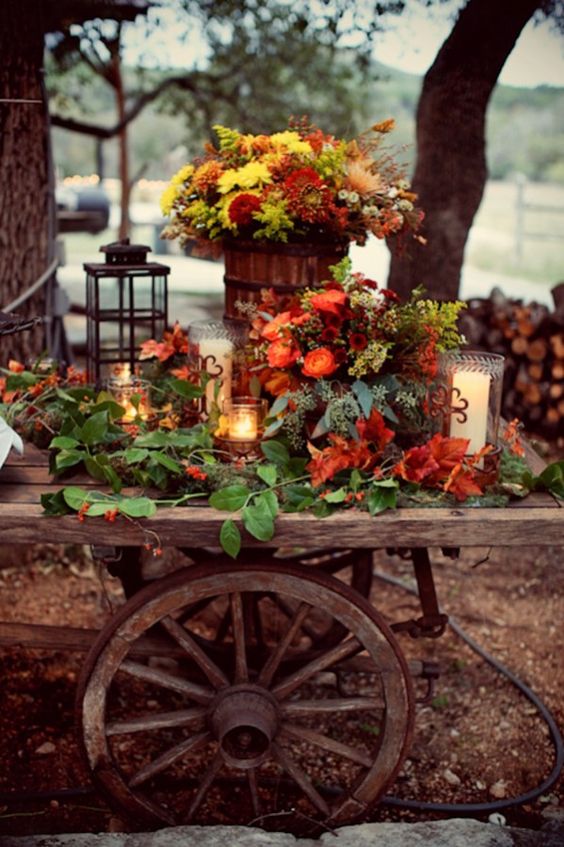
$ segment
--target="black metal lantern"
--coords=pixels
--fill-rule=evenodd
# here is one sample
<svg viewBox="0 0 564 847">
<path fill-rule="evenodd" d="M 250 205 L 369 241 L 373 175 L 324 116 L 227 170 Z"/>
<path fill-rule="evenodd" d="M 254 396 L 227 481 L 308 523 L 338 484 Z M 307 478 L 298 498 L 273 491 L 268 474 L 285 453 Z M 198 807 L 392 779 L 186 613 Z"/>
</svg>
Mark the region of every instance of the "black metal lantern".
<svg viewBox="0 0 564 847">
<path fill-rule="evenodd" d="M 131 373 L 135 373 L 141 342 L 149 338 L 161 338 L 167 325 L 167 288 L 169 267 L 155 262 L 147 262 L 147 254 L 151 248 L 144 245 L 131 245 L 128 238 L 99 248 L 106 256 L 106 263 L 84 263 L 86 274 L 87 368 L 89 379 L 99 384 L 102 376 L 112 372 L 116 365 L 128 365 Z"/>
</svg>

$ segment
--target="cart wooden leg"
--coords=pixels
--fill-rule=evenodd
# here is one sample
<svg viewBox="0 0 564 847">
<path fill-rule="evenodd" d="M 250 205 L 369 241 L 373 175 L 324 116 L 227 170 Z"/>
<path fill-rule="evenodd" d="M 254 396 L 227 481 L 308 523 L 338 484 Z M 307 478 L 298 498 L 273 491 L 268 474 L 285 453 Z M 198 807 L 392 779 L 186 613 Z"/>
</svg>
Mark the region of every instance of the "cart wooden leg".
<svg viewBox="0 0 564 847">
<path fill-rule="evenodd" d="M 407 664 L 388 625 L 366 600 L 344 583 L 316 570 L 272 561 L 268 563 L 189 567 L 146 587 L 125 604 L 98 638 L 87 658 L 79 686 L 77 708 L 85 754 L 95 780 L 114 806 L 153 825 L 192 822 L 258 823 L 262 827 L 305 832 L 313 826 L 340 824 L 362 817 L 395 777 L 407 752 L 413 725 L 413 690 Z M 179 646 L 185 658 L 166 667 L 134 660 L 136 641 L 158 624 L 178 653 Z M 346 635 L 333 646 L 315 644 L 304 627 L 319 607 L 346 631 Z M 294 608 L 291 617 L 280 611 L 282 603 Z"/>
</svg>

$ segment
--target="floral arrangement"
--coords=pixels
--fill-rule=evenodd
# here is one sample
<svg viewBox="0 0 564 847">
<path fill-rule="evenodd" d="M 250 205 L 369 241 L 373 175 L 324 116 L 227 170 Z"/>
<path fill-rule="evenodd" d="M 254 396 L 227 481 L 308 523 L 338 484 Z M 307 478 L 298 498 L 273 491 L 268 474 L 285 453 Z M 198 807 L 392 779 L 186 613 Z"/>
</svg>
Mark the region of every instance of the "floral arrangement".
<svg viewBox="0 0 564 847">
<path fill-rule="evenodd" d="M 418 289 L 403 304 L 397 295 L 361 274 L 352 272 L 350 259 L 345 259 L 332 268 L 334 277 L 317 288 L 301 290 L 290 297 L 279 298 L 272 292 L 263 292 L 263 301 L 251 310 L 252 323 L 251 338 L 254 348 L 254 369 L 266 391 L 277 398 L 273 408 L 275 418 L 268 431 L 269 436 L 280 430 L 297 449 L 302 445 L 307 422 L 321 409 L 309 438 L 330 434 L 351 438 L 360 436 L 355 421 L 362 415 L 367 419 L 374 409 L 383 415 L 406 444 L 425 438 L 429 433 L 426 399 L 429 385 L 436 375 L 439 353 L 461 346 L 462 340 L 456 325 L 463 302 L 439 302 L 426 299 Z"/>
<path fill-rule="evenodd" d="M 185 242 L 192 239 L 211 240 L 230 237 L 278 242 L 327 241 L 364 243 L 370 233 L 381 239 L 416 232 L 424 215 L 415 205 L 416 196 L 390 154 L 380 150 L 382 139 L 395 125 L 391 120 L 373 126 L 371 131 L 352 141 L 338 139 L 303 121 L 271 135 L 250 135 L 218 125 L 214 127 L 219 146 L 208 144 L 204 156 L 184 166 L 174 175 L 161 200 L 163 214 L 171 217 L 163 236 Z"/>
</svg>

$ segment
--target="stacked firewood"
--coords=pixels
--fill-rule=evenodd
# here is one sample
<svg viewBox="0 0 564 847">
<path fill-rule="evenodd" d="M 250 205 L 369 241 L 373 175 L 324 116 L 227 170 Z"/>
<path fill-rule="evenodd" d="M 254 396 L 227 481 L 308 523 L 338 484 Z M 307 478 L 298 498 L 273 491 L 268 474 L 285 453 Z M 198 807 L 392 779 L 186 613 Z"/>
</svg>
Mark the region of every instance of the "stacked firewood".
<svg viewBox="0 0 564 847">
<path fill-rule="evenodd" d="M 506 359 L 502 408 L 502 414 L 507 419 L 519 418 L 528 431 L 548 439 L 564 438 L 564 282 L 552 289 L 555 310 L 534 302 L 525 305 L 521 300 L 508 299 L 498 289 L 494 289 L 488 299 L 471 299 L 460 323 L 470 348 L 503 354 Z"/>
</svg>

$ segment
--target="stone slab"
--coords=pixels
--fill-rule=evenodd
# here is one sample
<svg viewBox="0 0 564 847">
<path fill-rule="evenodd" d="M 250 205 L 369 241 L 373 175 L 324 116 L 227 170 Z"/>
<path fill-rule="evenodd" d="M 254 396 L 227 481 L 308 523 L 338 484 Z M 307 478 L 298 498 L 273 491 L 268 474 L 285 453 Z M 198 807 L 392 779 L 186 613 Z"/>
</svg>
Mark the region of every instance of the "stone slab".
<svg viewBox="0 0 564 847">
<path fill-rule="evenodd" d="M 430 821 L 414 823 L 372 823 L 343 827 L 332 833 L 325 833 L 318 839 L 298 839 L 288 833 L 272 833 L 256 828 L 225 826 L 198 827 L 192 826 L 169 828 L 149 833 L 76 834 L 42 835 L 19 837 L 0 835 L 0 847 L 564 847 L 564 831 L 561 827 L 535 831 L 500 826 L 468 819 L 451 819 L 442 821 Z"/>
</svg>

